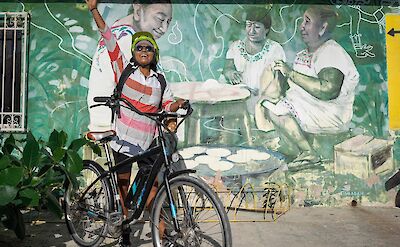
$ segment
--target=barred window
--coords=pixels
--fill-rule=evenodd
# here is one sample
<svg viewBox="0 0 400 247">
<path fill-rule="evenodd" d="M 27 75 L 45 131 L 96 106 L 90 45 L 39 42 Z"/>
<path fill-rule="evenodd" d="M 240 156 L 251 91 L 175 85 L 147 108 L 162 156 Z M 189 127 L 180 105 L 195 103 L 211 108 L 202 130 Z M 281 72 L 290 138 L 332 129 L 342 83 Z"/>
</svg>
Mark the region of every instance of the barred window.
<svg viewBox="0 0 400 247">
<path fill-rule="evenodd" d="M 26 102 L 27 80 L 27 50 L 29 19 L 28 13 L 24 12 L 17 12 L 13 13 L 7 12 L 0 12 L 0 69 L 1 73 L 0 95 L 0 132 L 7 132 L 26 131 Z"/>
</svg>

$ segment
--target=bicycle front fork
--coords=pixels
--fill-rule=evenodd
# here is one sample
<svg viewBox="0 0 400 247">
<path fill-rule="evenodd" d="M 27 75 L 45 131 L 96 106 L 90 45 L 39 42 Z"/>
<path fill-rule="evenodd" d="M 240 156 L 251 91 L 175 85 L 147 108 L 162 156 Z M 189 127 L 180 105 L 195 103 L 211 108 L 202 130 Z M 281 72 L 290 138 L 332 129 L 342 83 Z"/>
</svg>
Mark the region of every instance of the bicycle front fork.
<svg viewBox="0 0 400 247">
<path fill-rule="evenodd" d="M 181 231 L 180 227 L 178 223 L 177 216 L 177 210 L 172 194 L 168 178 L 169 173 L 168 170 L 168 168 L 164 174 L 164 179 L 166 188 L 167 196 L 169 201 L 171 213 L 173 219 L 173 223 L 177 233 Z"/>
</svg>

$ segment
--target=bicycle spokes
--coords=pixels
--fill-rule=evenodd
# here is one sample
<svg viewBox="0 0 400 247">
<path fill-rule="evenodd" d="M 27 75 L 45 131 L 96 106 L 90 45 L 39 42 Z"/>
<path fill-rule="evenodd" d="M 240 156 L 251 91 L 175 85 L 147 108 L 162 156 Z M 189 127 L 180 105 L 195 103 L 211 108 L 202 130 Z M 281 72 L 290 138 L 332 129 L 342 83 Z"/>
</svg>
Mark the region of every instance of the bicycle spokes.
<svg viewBox="0 0 400 247">
<path fill-rule="evenodd" d="M 190 181 L 182 181 L 182 183 L 171 183 L 171 191 L 174 207 L 171 207 L 171 204 L 166 195 L 159 197 L 162 201 L 162 205 L 158 204 L 153 211 L 153 224 L 158 228 L 159 232 L 158 237 L 153 234 L 153 238 L 156 237 L 155 243 L 165 245 L 165 242 L 170 242 L 176 244 L 173 246 L 225 246 L 226 238 L 225 229 L 229 229 L 221 219 L 228 220 L 221 215 L 225 214 L 222 207 L 217 206 L 214 196 L 207 194 L 210 192 L 202 189 L 202 185 L 192 184 L 192 179 L 187 179 Z M 179 228 L 174 227 L 174 219 L 178 222 Z"/>
</svg>

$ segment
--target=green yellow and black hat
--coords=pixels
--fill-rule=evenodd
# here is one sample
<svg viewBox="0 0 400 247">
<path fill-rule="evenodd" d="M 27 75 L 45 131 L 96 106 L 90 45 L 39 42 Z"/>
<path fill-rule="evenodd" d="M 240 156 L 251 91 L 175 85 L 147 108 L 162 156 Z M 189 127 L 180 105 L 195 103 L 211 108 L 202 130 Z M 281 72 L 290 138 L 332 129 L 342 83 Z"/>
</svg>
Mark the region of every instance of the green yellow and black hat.
<svg viewBox="0 0 400 247">
<path fill-rule="evenodd" d="M 155 51 L 155 55 L 156 63 L 158 63 L 159 59 L 159 48 L 152 34 L 148 32 L 137 32 L 132 36 L 132 40 L 131 51 L 133 55 L 137 43 L 144 40 L 149 41 L 152 45 L 153 46 Z"/>
</svg>

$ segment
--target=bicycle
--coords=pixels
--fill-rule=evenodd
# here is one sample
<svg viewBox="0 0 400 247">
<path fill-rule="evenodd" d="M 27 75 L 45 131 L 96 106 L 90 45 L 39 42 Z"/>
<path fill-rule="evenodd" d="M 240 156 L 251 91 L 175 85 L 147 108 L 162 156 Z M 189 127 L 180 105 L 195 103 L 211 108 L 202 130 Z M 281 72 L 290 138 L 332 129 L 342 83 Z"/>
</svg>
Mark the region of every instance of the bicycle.
<svg viewBox="0 0 400 247">
<path fill-rule="evenodd" d="M 156 122 L 159 134 L 157 138 L 158 144 L 144 152 L 115 164 L 111 157 L 111 152 L 108 143 L 117 134 L 113 131 L 97 132 L 87 132 L 86 137 L 92 141 L 104 147 L 107 162 L 106 166 L 108 170 L 104 170 L 97 162 L 90 160 L 84 160 L 82 174 L 77 184 L 67 183 L 65 187 L 64 206 L 65 220 L 72 239 L 80 246 L 98 246 L 104 241 L 105 237 L 118 237 L 121 233 L 117 229 L 121 229 L 122 225 L 129 224 L 140 218 L 144 210 L 149 194 L 158 174 L 162 176 L 163 180 L 156 194 L 150 215 L 151 233 L 153 245 L 159 247 L 169 242 L 173 246 L 201 246 L 205 245 L 227 247 L 232 246 L 232 239 L 229 221 L 221 201 L 216 194 L 208 185 L 198 178 L 190 175 L 197 171 L 186 169 L 172 172 L 171 164 L 181 158 L 177 152 L 177 141 L 176 136 L 172 135 L 171 143 L 167 142 L 166 135 L 170 132 L 163 121 L 168 118 L 181 118 L 176 128 L 191 114 L 192 109 L 187 101 L 185 114 L 161 111 L 157 113 L 144 113 L 135 108 L 129 101 L 115 94 L 110 97 L 96 97 L 94 101 L 100 103 L 94 106 L 104 105 L 110 107 L 113 111 L 118 113 L 118 107 L 124 107 L 150 118 Z M 132 211 L 128 218 L 123 218 L 117 184 L 116 171 L 130 163 L 154 155 L 158 155 L 151 167 L 140 169 L 130 187 L 128 195 L 125 199 L 125 205 Z M 165 230 L 160 233 L 159 224 L 165 225 Z"/>
</svg>

